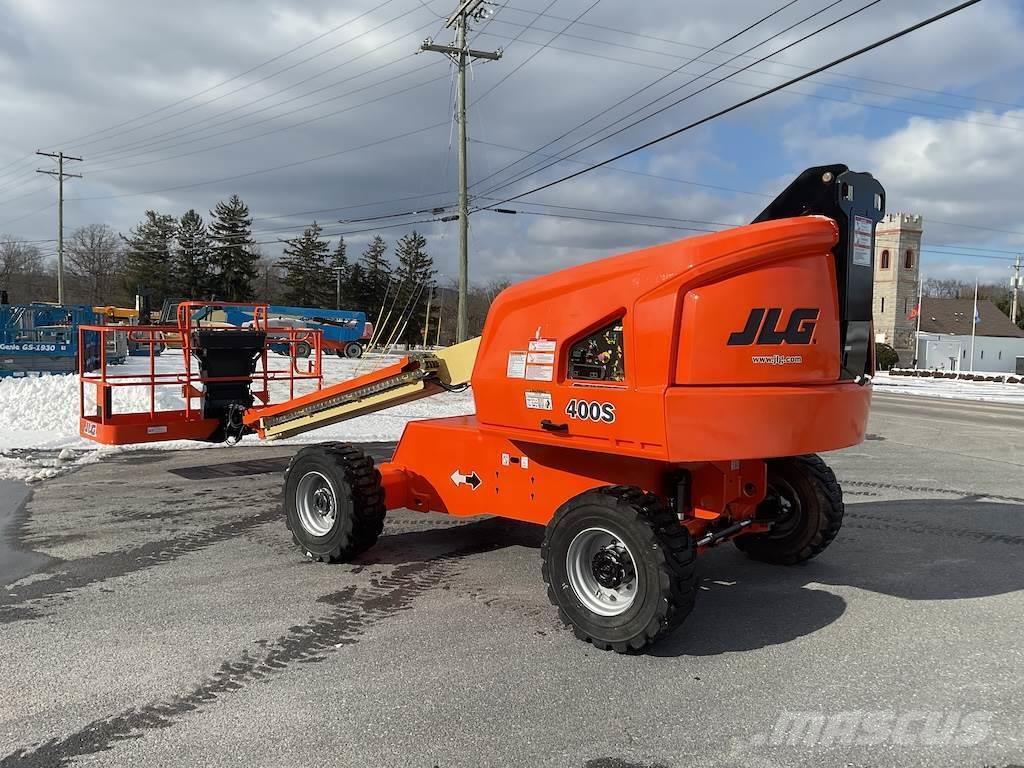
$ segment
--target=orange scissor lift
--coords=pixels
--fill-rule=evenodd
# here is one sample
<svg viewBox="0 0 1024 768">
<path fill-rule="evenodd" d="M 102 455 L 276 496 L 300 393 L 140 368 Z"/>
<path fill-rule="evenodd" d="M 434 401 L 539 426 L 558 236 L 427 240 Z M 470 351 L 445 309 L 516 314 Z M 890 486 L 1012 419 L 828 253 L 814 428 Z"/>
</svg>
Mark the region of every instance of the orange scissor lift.
<svg viewBox="0 0 1024 768">
<path fill-rule="evenodd" d="M 107 394 L 117 383 L 102 369 L 82 385 L 96 384 L 98 412 L 82 416 L 82 434 L 108 444 L 179 438 L 217 440 L 251 434 L 273 441 L 431 395 L 472 386 L 475 415 L 409 422 L 391 460 L 378 466 L 356 446 L 340 443 L 305 446 L 294 455 L 285 476 L 284 513 L 294 540 L 309 558 L 325 561 L 348 560 L 375 544 L 387 510 L 403 508 L 462 516 L 493 514 L 546 526 L 541 566 L 550 599 L 577 635 L 603 649 L 639 650 L 676 628 L 692 608 L 696 587 L 696 553 L 729 540 L 753 558 L 788 565 L 816 556 L 833 540 L 843 520 L 842 494 L 834 474 L 816 454 L 857 444 L 864 439 L 874 367 L 871 325 L 874 230 L 884 211 L 885 191 L 871 176 L 836 165 L 805 170 L 752 224 L 596 261 L 522 282 L 500 293 L 491 308 L 481 337 L 437 352 L 410 353 L 384 369 L 322 387 L 318 350 L 307 369 L 268 370 L 266 338 L 293 329 L 194 327 L 195 304 L 179 315 L 186 372 L 166 381 L 152 370 L 150 388 L 170 382 L 184 389 L 186 408 L 142 413 L 113 414 Z M 288 379 L 292 396 L 273 404 L 270 385 Z M 300 379 L 315 379 L 310 392 L 294 396 Z"/>
</svg>

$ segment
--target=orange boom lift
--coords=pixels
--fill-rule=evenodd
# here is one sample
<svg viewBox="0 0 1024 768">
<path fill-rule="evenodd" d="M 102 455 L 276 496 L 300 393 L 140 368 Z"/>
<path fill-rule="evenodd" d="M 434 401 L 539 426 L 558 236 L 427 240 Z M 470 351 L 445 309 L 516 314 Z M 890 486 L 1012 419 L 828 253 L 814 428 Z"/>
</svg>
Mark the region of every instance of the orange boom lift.
<svg viewBox="0 0 1024 768">
<path fill-rule="evenodd" d="M 410 354 L 387 368 L 271 405 L 266 373 L 257 364 L 274 329 L 182 328 L 189 355 L 201 362 L 183 394 L 200 401 L 193 409 L 114 415 L 96 377 L 98 411 L 82 416 L 82 435 L 110 443 L 188 436 L 220 440 L 248 433 L 273 441 L 412 400 L 472 385 L 476 415 L 409 422 L 391 460 L 378 466 L 357 447 L 338 442 L 304 447 L 293 457 L 285 476 L 284 511 L 293 539 L 307 557 L 327 562 L 351 559 L 376 543 L 388 509 L 432 511 L 463 517 L 488 513 L 546 526 L 541 568 L 551 602 L 578 636 L 605 650 L 638 651 L 676 628 L 692 609 L 696 587 L 694 564 L 697 552 L 730 540 L 755 559 L 786 565 L 806 560 L 827 548 L 842 524 L 843 498 L 834 474 L 816 454 L 857 444 L 864 439 L 874 368 L 871 321 L 874 230 L 884 211 L 885 192 L 873 177 L 836 165 L 805 170 L 752 224 L 595 261 L 511 286 L 496 298 L 480 338 L 433 353 Z"/>
</svg>

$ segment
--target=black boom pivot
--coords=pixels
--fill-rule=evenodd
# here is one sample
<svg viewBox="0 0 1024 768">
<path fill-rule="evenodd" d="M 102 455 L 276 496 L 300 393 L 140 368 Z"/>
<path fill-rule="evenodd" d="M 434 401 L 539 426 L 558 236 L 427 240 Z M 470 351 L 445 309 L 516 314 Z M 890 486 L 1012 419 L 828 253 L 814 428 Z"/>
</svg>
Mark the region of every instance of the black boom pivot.
<svg viewBox="0 0 1024 768">
<path fill-rule="evenodd" d="M 823 215 L 835 220 L 839 228 L 839 240 L 833 251 L 836 258 L 840 322 L 840 340 L 842 347 L 842 378 L 863 381 L 871 368 L 871 336 L 875 226 L 882 219 L 885 209 L 885 192 L 881 184 L 869 174 L 850 171 L 846 165 L 837 164 L 810 168 L 802 173 L 757 216 L 752 223 L 806 215 Z"/>
<path fill-rule="evenodd" d="M 213 438 L 221 440 L 235 406 L 251 408 L 255 402 L 250 387 L 257 360 L 264 350 L 266 335 L 265 331 L 228 329 L 202 329 L 193 332 L 191 338 L 192 353 L 199 360 L 201 376 L 204 382 L 203 417 L 220 419 L 221 428 Z"/>
</svg>

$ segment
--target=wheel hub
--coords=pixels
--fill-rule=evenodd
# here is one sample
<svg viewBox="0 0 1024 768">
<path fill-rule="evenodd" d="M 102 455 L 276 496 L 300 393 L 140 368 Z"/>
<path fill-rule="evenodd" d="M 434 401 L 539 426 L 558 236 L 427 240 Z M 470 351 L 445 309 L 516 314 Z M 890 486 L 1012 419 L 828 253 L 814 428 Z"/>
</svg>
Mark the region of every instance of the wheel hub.
<svg viewBox="0 0 1024 768">
<path fill-rule="evenodd" d="M 634 602 L 638 591 L 638 584 L 635 561 L 627 545 L 612 531 L 604 528 L 592 527 L 578 532 L 570 544 L 566 556 L 566 570 L 570 587 L 582 605 L 594 614 L 607 617 L 617 616 L 626 612 Z"/>
<path fill-rule="evenodd" d="M 314 470 L 306 473 L 298 482 L 295 492 L 295 502 L 299 522 L 305 531 L 314 537 L 322 537 L 328 534 L 333 528 L 337 519 L 338 507 L 334 489 L 327 477 L 320 472 Z"/>
<path fill-rule="evenodd" d="M 332 495 L 327 488 L 321 487 L 314 492 L 313 499 L 314 508 L 316 512 L 323 516 L 327 516 L 332 512 L 333 500 Z"/>
<path fill-rule="evenodd" d="M 607 589 L 617 589 L 634 578 L 635 574 L 632 560 L 623 547 L 615 545 L 609 545 L 598 551 L 594 556 L 591 564 L 594 577 L 599 585 Z"/>
<path fill-rule="evenodd" d="M 771 526 L 767 535 L 772 538 L 784 538 L 795 532 L 800 526 L 803 511 L 799 495 L 789 483 L 777 479 L 769 484 L 768 495 L 758 508 L 758 516 L 763 518 L 769 522 Z"/>
</svg>

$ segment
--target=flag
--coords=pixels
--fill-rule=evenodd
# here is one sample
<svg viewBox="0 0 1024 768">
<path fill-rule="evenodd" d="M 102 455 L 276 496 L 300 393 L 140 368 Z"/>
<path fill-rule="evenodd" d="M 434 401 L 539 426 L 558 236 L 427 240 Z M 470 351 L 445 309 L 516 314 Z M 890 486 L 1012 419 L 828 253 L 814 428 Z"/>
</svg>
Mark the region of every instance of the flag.
<svg viewBox="0 0 1024 768">
<path fill-rule="evenodd" d="M 977 306 L 975 303 L 974 314 L 974 319 L 973 321 L 975 325 L 979 323 L 981 319 L 979 311 Z"/>
<path fill-rule="evenodd" d="M 913 320 L 917 318 L 920 314 L 920 303 L 913 308 L 907 316 L 907 320 Z"/>
</svg>

